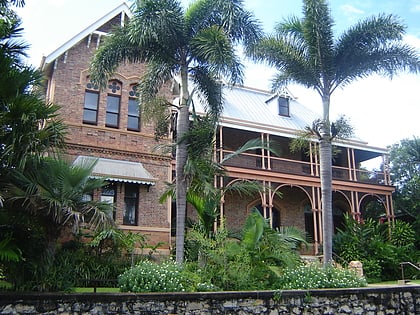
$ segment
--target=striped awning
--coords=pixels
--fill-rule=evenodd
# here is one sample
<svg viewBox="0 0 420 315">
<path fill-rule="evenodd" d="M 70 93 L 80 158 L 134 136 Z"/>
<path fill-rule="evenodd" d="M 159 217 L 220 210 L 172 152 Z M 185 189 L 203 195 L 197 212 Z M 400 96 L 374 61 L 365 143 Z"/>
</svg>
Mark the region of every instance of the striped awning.
<svg viewBox="0 0 420 315">
<path fill-rule="evenodd" d="M 81 166 L 90 166 L 94 164 L 92 175 L 94 177 L 102 177 L 109 181 L 125 182 L 130 183 L 134 183 L 148 185 L 155 185 L 156 180 L 151 175 L 143 166 L 142 163 L 111 159 L 93 157 L 83 156 L 78 156 L 72 165 Z"/>
</svg>

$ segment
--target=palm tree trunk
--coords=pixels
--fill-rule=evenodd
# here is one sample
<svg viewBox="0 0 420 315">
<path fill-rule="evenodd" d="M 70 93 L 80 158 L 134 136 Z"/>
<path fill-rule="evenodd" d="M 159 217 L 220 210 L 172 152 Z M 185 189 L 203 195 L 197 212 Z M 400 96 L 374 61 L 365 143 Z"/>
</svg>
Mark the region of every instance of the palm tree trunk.
<svg viewBox="0 0 420 315">
<path fill-rule="evenodd" d="M 189 122 L 189 115 L 188 100 L 189 96 L 188 87 L 188 70 L 186 66 L 181 67 L 181 90 L 180 97 L 181 103 L 177 123 L 177 136 L 176 159 L 176 209 L 177 213 L 176 230 L 176 263 L 183 263 L 184 259 L 185 220 L 186 212 L 186 199 L 187 185 L 184 174 L 184 169 L 187 159 L 187 144 L 185 140 L 180 141 L 188 130 Z"/>
<path fill-rule="evenodd" d="M 333 233 L 332 198 L 332 145 L 330 140 L 324 136 L 320 141 L 320 169 L 321 191 L 322 213 L 323 248 L 324 266 L 326 266 L 331 263 L 332 259 L 332 241 Z"/>
<path fill-rule="evenodd" d="M 331 131 L 329 118 L 330 98 L 329 93 L 325 93 L 322 97 L 323 109 L 323 123 L 321 131 L 320 148 L 320 171 L 321 193 L 322 222 L 323 240 L 323 262 L 325 267 L 332 262 L 332 249 L 333 227 L 332 200 L 332 148 Z"/>
</svg>

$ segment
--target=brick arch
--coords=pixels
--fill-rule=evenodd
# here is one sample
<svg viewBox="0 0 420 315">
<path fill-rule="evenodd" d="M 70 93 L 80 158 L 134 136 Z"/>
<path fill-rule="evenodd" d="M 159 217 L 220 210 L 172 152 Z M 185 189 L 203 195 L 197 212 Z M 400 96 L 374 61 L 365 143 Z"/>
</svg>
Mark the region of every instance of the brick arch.
<svg viewBox="0 0 420 315">
<path fill-rule="evenodd" d="M 122 82 L 126 82 L 137 83 L 139 82 L 140 78 L 139 76 L 127 76 L 119 72 L 115 72 L 109 79 L 116 79 Z M 79 82 L 79 84 L 83 84 L 86 82 L 86 78 L 90 76 L 90 72 L 88 68 L 87 68 L 80 71 Z"/>
</svg>

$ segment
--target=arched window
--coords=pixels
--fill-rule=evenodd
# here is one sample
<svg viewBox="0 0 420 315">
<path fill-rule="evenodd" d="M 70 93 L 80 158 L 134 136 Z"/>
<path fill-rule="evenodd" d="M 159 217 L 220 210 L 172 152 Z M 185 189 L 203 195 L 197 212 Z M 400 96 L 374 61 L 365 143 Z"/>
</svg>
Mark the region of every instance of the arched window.
<svg viewBox="0 0 420 315">
<path fill-rule="evenodd" d="M 94 85 L 93 83 L 89 81 L 86 85 L 84 102 L 83 117 L 83 123 L 97 125 L 98 113 L 99 95 L 99 91 L 98 86 Z"/>
<path fill-rule="evenodd" d="M 140 111 L 138 97 L 137 86 L 138 85 L 134 84 L 130 86 L 128 105 L 128 114 L 127 125 L 127 129 L 133 131 L 140 131 Z"/>
<path fill-rule="evenodd" d="M 119 128 L 120 112 L 120 103 L 121 99 L 122 85 L 119 81 L 115 80 L 110 80 L 108 86 L 107 104 L 106 109 L 106 121 L 105 123 L 106 127 Z"/>
</svg>

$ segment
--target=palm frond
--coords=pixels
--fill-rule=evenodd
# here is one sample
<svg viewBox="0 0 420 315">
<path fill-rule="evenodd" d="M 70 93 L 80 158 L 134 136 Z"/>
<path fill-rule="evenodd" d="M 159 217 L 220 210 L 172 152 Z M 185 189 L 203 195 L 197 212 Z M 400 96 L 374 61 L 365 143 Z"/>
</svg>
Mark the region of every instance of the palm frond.
<svg viewBox="0 0 420 315">
<path fill-rule="evenodd" d="M 262 216 L 258 210 L 254 208 L 248 216 L 242 230 L 242 237 L 241 241 L 243 245 L 250 250 L 254 250 L 256 248 L 264 233 L 265 228 L 268 227 L 268 223 L 266 219 Z"/>
<path fill-rule="evenodd" d="M 223 109 L 223 103 L 222 84 L 214 74 L 210 70 L 208 67 L 202 66 L 197 66 L 190 69 L 190 75 L 195 87 L 194 93 L 204 106 L 209 118 L 212 118 L 213 122 L 216 123 Z M 193 107 L 195 105 L 192 103 Z"/>
<path fill-rule="evenodd" d="M 128 38 L 130 42 L 142 48 L 146 54 L 147 60 L 151 60 L 168 62 L 176 56 L 176 52 L 182 47 L 185 47 L 187 42 L 186 32 L 186 28 L 183 10 L 179 2 L 175 0 L 136 0 L 136 6 L 133 11 L 133 18 L 129 24 Z"/>
<path fill-rule="evenodd" d="M 235 52 L 235 49 L 232 42 L 224 30 L 217 25 L 214 25 L 201 30 L 190 40 L 190 51 L 191 55 L 202 68 L 204 66 L 220 80 L 223 78 L 233 83 L 242 83 L 243 73 L 243 66 Z"/>
<path fill-rule="evenodd" d="M 357 79 L 364 78 L 374 73 L 385 75 L 391 77 L 398 71 L 419 72 L 420 68 L 420 59 L 416 50 L 412 47 L 403 43 L 403 35 L 405 31 L 405 27 L 401 24 L 398 18 L 392 15 L 378 15 L 361 21 L 343 33 L 336 43 L 336 86 L 344 86 Z"/>
<path fill-rule="evenodd" d="M 230 154 L 226 155 L 220 163 L 222 164 L 228 160 L 237 156 L 247 151 L 258 149 L 264 149 L 269 151 L 279 156 L 280 156 L 280 152 L 278 144 L 274 142 L 270 141 L 267 143 L 262 141 L 259 137 L 255 139 L 251 139 L 234 152 Z"/>
<path fill-rule="evenodd" d="M 228 36 L 233 43 L 243 42 L 247 47 L 258 41 L 262 34 L 262 29 L 260 23 L 249 10 L 244 9 L 242 0 L 198 0 L 189 6 L 186 12 L 186 19 L 188 27 L 192 32 L 191 37 L 195 35 L 198 30 L 207 28 L 218 24 Z"/>
<path fill-rule="evenodd" d="M 319 74 L 321 71 L 321 80 L 323 85 L 328 86 L 329 82 L 333 79 L 334 49 L 334 38 L 332 28 L 334 24 L 327 2 L 324 0 L 319 0 L 315 1 L 311 0 L 305 0 L 303 7 L 304 20 L 303 21 L 303 34 L 308 51 L 311 65 L 312 64 L 317 70 Z"/>
</svg>

